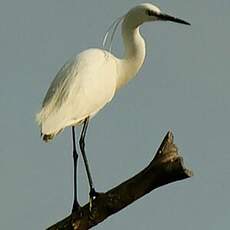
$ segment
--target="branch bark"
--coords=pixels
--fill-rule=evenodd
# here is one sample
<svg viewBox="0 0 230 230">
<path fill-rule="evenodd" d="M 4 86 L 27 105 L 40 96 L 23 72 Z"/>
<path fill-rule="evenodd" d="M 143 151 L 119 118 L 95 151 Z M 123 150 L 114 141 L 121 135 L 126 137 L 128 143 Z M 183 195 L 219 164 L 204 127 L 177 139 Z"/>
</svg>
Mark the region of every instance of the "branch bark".
<svg viewBox="0 0 230 230">
<path fill-rule="evenodd" d="M 162 142 L 155 156 L 148 166 L 136 175 L 105 193 L 99 193 L 94 201 L 92 210 L 89 213 L 89 203 L 81 208 L 81 214 L 72 214 L 59 222 L 48 228 L 47 230 L 86 230 L 96 225 L 104 220 L 111 215 L 119 211 L 146 194 L 157 188 L 166 184 L 191 177 L 194 174 L 190 170 L 184 167 L 183 158 L 179 155 L 177 146 L 173 142 L 173 135 L 171 131 L 169 131 Z"/>
</svg>

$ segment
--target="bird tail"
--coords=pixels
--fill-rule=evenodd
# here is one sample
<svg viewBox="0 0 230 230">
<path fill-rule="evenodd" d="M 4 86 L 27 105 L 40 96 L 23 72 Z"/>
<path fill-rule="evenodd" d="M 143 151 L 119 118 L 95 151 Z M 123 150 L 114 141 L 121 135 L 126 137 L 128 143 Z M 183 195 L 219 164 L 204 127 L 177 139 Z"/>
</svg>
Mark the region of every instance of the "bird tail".
<svg viewBox="0 0 230 230">
<path fill-rule="evenodd" d="M 48 142 L 52 140 L 54 138 L 55 134 L 45 134 L 41 133 L 42 140 L 46 142 Z"/>
<path fill-rule="evenodd" d="M 48 134 L 43 132 L 42 127 L 42 126 L 44 119 L 44 112 L 42 109 L 42 111 L 36 114 L 36 121 L 39 127 L 40 127 L 41 133 L 41 137 L 43 141 L 48 142 L 52 140 L 56 135 L 58 133 L 50 133 Z"/>
</svg>

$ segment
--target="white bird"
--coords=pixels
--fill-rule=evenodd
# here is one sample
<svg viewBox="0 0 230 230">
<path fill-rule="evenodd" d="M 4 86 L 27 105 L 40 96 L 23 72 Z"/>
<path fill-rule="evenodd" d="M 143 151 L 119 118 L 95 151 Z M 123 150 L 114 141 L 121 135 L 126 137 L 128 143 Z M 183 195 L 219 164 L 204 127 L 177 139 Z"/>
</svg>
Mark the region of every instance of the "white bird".
<svg viewBox="0 0 230 230">
<path fill-rule="evenodd" d="M 190 25 L 188 22 L 163 13 L 158 7 L 149 3 L 145 3 L 137 6 L 128 11 L 124 16 L 115 21 L 105 37 L 105 43 L 108 38 L 107 36 L 112 28 L 111 43 L 115 32 L 120 22 L 122 22 L 122 36 L 124 44 L 124 54 L 123 58 L 118 58 L 110 52 L 103 49 L 88 49 L 73 57 L 60 69 L 50 86 L 43 102 L 41 110 L 37 115 L 37 121 L 40 127 L 43 140 L 48 141 L 52 139 L 66 127 L 72 126 L 73 144 L 74 170 L 74 202 L 72 211 L 77 211 L 80 207 L 77 200 L 76 183 L 76 173 L 77 155 L 75 143 L 75 135 L 74 126 L 84 123 L 82 130 L 79 144 L 83 156 L 90 187 L 90 199 L 91 203 L 96 195 L 84 149 L 85 143 L 84 141 L 89 120 L 111 100 L 119 89 L 135 76 L 143 64 L 145 57 L 145 42 L 140 33 L 139 28 L 144 22 L 157 21 L 170 21 Z"/>
</svg>

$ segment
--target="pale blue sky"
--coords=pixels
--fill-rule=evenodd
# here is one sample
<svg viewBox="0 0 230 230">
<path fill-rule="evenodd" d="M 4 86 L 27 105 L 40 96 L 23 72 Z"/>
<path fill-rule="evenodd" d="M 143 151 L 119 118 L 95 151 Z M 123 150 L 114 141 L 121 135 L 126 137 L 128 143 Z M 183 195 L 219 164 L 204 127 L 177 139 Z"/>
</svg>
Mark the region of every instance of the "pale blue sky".
<svg viewBox="0 0 230 230">
<path fill-rule="evenodd" d="M 113 101 L 90 122 L 87 139 L 87 152 L 97 190 L 106 191 L 134 174 L 147 165 L 168 129 L 173 129 L 176 142 L 188 166 L 192 168 L 195 174 L 191 179 L 178 182 L 161 188 L 149 194 L 96 227 L 97 230 L 134 229 L 177 229 L 190 230 L 199 229 L 208 230 L 225 229 L 229 228 L 230 208 L 230 186 L 229 181 L 230 173 L 229 126 L 230 108 L 230 79 L 229 75 L 230 45 L 229 15 L 230 0 L 199 0 L 188 1 L 176 0 L 170 1 L 163 0 L 152 2 L 160 6 L 162 10 L 192 23 L 191 27 L 166 22 L 150 23 L 143 26 L 142 31 L 147 43 L 147 55 L 145 63 L 137 77 L 115 97 Z M 1 185 L 0 200 L 0 229 L 28 229 L 39 230 L 44 229 L 69 214 L 72 203 L 72 161 L 70 131 L 68 128 L 50 144 L 44 144 L 39 138 L 39 130 L 34 121 L 34 115 L 40 109 L 40 104 L 49 85 L 55 74 L 68 58 L 86 48 L 101 46 L 104 33 L 113 20 L 141 1 L 129 0 L 64 0 L 19 0 L 0 0 L 0 71 L 1 75 L 0 94 L 0 181 Z M 79 194 L 82 205 L 87 201 L 88 189 L 84 168 L 80 158 L 79 167 Z M 122 54 L 121 34 L 117 33 L 114 45 L 114 53 Z"/>
</svg>

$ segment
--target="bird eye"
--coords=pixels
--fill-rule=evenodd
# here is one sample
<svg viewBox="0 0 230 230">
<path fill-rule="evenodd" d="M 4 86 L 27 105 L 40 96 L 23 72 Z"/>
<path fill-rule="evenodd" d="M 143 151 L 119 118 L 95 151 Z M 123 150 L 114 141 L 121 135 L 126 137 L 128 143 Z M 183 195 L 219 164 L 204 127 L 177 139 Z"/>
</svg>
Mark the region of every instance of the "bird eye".
<svg viewBox="0 0 230 230">
<path fill-rule="evenodd" d="M 151 10 L 146 10 L 146 14 L 149 16 L 154 16 L 155 15 L 153 11 Z"/>
</svg>

